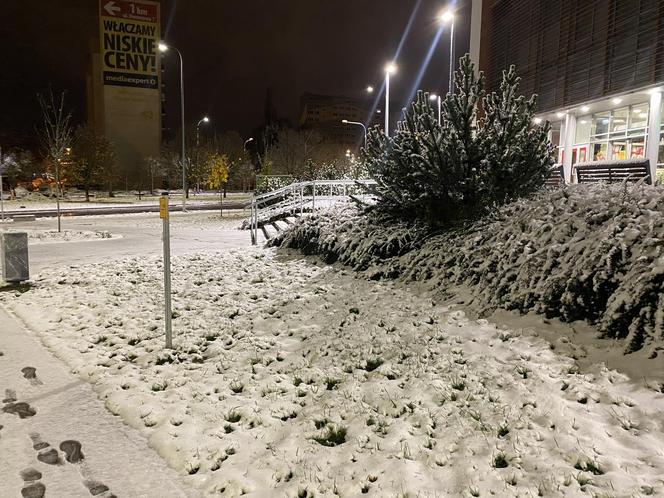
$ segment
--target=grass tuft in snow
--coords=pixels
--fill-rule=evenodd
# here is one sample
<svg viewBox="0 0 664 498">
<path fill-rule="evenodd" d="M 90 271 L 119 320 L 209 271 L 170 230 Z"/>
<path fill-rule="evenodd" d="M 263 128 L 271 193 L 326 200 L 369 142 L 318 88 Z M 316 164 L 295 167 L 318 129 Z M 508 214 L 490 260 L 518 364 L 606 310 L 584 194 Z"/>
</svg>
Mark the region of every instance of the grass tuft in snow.
<svg viewBox="0 0 664 498">
<path fill-rule="evenodd" d="M 347 428 L 342 426 L 328 425 L 325 431 L 322 435 L 318 436 L 314 436 L 312 439 L 323 446 L 332 447 L 340 445 L 346 442 Z"/>
<path fill-rule="evenodd" d="M 509 463 L 506 456 L 503 452 L 500 452 L 494 456 L 492 462 L 492 466 L 495 468 L 507 468 L 509 465 Z"/>
</svg>

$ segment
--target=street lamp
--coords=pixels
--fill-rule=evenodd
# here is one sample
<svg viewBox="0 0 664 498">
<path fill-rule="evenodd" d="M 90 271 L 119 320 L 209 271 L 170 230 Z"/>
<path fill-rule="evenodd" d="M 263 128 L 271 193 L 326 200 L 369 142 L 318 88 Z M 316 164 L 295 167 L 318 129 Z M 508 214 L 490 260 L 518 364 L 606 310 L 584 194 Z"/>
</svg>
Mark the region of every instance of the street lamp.
<svg viewBox="0 0 664 498">
<path fill-rule="evenodd" d="M 196 126 L 196 142 L 197 148 L 199 145 L 199 139 L 200 125 L 203 123 L 209 123 L 210 119 L 206 116 L 199 120 Z"/>
<path fill-rule="evenodd" d="M 251 137 L 244 142 L 244 147 L 243 145 L 244 150 L 246 150 L 247 144 L 254 141 L 254 139 L 255 138 Z"/>
<path fill-rule="evenodd" d="M 367 141 L 367 129 L 365 125 L 363 123 L 354 121 L 350 121 L 344 118 L 341 122 L 344 124 L 354 125 L 362 127 L 364 132 L 364 143 L 366 149 Z"/>
<path fill-rule="evenodd" d="M 439 20 L 443 25 L 447 24 L 451 24 L 450 35 L 450 45 L 449 68 L 449 92 L 451 95 L 454 93 L 453 86 L 454 58 L 454 13 L 450 8 L 439 15 Z"/>
<path fill-rule="evenodd" d="M 437 101 L 438 122 L 439 126 L 441 123 L 441 117 L 442 103 L 441 96 L 434 93 L 429 96 L 430 101 Z"/>
<path fill-rule="evenodd" d="M 390 76 L 396 73 L 398 67 L 393 63 L 389 63 L 384 67 L 385 73 L 386 101 L 385 104 L 385 133 L 389 138 L 389 110 L 390 88 Z"/>
<path fill-rule="evenodd" d="M 181 139 L 182 143 L 181 159 L 182 165 L 182 211 L 186 212 L 186 158 L 185 135 L 185 119 L 184 88 L 183 65 L 183 57 L 181 53 L 177 48 L 170 46 L 163 42 L 159 42 L 158 47 L 160 52 L 164 53 L 171 49 L 175 50 L 179 56 L 180 64 L 180 92 L 181 114 L 181 123 L 182 135 Z"/>
<path fill-rule="evenodd" d="M 367 93 L 372 94 L 374 91 L 374 87 L 372 85 L 368 85 L 370 86 L 367 86 L 366 91 Z"/>
<path fill-rule="evenodd" d="M 197 122 L 196 129 L 196 161 L 197 169 L 200 165 L 200 156 L 199 152 L 200 142 L 200 125 L 203 123 L 209 123 L 210 119 L 205 115 L 202 119 Z M 200 191 L 200 185 L 197 177 L 196 189 L 196 193 Z"/>
</svg>

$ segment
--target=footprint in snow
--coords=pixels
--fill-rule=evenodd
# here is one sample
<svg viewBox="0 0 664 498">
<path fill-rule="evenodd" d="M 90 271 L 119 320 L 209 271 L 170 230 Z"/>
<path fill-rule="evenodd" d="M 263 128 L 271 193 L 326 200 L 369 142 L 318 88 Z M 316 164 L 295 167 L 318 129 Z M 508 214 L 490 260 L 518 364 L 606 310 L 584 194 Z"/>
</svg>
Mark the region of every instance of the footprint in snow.
<svg viewBox="0 0 664 498">
<path fill-rule="evenodd" d="M 33 449 L 38 452 L 37 459 L 42 462 L 51 465 L 57 465 L 62 463 L 58 451 L 50 446 L 50 444 L 42 440 L 38 433 L 33 433 L 29 435 L 33 443 Z"/>
<path fill-rule="evenodd" d="M 92 496 L 96 496 L 109 491 L 108 487 L 102 483 L 95 481 L 85 481 L 84 484 L 89 491 Z M 115 495 L 110 495 L 113 496 Z"/>
<path fill-rule="evenodd" d="M 60 443 L 59 448 L 65 455 L 65 460 L 70 463 L 77 465 L 79 472 L 83 478 L 83 483 L 93 497 L 103 494 L 104 498 L 116 498 L 114 494 L 108 493 L 109 489 L 108 486 L 89 477 L 91 473 L 85 464 L 81 443 L 76 440 L 65 440 Z M 39 452 L 37 458 L 44 463 L 55 464 L 62 463 L 58 451 L 42 440 L 39 434 L 34 433 L 30 435 L 33 444 L 33 448 Z"/>
<path fill-rule="evenodd" d="M 44 483 L 38 482 L 42 477 L 42 473 L 33 468 L 27 468 L 19 473 L 25 484 L 21 491 L 22 498 L 42 498 L 45 494 L 46 489 Z"/>
<path fill-rule="evenodd" d="M 36 410 L 27 403 L 23 402 L 19 402 L 17 403 L 10 403 L 6 404 L 1 410 L 5 413 L 14 414 L 18 415 L 20 419 L 30 418 L 36 414 Z"/>
<path fill-rule="evenodd" d="M 36 368 L 28 366 L 23 368 L 22 367 L 21 371 L 25 379 L 29 380 L 32 385 L 39 385 L 43 384 L 42 381 L 37 378 L 36 373 Z"/>
<path fill-rule="evenodd" d="M 14 390 L 10 389 L 5 389 L 5 397 L 2 401 L 2 403 L 13 403 L 13 402 L 17 401 L 16 393 Z"/>
<path fill-rule="evenodd" d="M 84 459 L 84 455 L 81 449 L 81 443 L 75 440 L 66 440 L 61 443 L 59 447 L 65 454 L 66 460 L 70 463 L 79 463 Z"/>
<path fill-rule="evenodd" d="M 11 389 L 5 389 L 5 397 L 2 401 L 3 405 L 2 412 L 17 415 L 22 419 L 31 417 L 36 414 L 36 410 L 27 403 L 23 402 L 17 402 L 16 392 Z"/>
<path fill-rule="evenodd" d="M 40 498 L 44 497 L 46 489 L 43 483 L 39 482 L 34 482 L 36 483 L 31 483 L 27 485 L 21 489 L 21 493 L 22 497 L 27 498 Z"/>
</svg>

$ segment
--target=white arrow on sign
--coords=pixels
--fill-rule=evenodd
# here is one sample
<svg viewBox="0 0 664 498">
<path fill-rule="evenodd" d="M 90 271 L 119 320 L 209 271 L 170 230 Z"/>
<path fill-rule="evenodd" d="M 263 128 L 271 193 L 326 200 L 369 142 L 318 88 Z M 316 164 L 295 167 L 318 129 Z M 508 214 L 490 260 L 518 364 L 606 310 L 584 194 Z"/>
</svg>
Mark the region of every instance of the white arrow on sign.
<svg viewBox="0 0 664 498">
<path fill-rule="evenodd" d="M 112 0 L 111 0 L 104 5 L 104 9 L 109 15 L 114 16 L 118 11 L 119 13 L 122 9 L 120 7 L 116 6 L 114 1 Z"/>
</svg>

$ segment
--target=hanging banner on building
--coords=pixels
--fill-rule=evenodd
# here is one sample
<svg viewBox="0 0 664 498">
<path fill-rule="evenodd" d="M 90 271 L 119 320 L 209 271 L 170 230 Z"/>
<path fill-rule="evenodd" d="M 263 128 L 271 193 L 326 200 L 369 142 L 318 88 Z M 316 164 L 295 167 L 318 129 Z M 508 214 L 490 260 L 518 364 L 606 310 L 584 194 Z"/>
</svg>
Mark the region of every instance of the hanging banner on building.
<svg viewBox="0 0 664 498">
<path fill-rule="evenodd" d="M 160 15 L 158 3 L 145 0 L 100 0 L 100 28 L 101 60 L 104 85 L 157 89 L 159 85 L 159 75 L 158 46 L 160 35 Z"/>
</svg>

